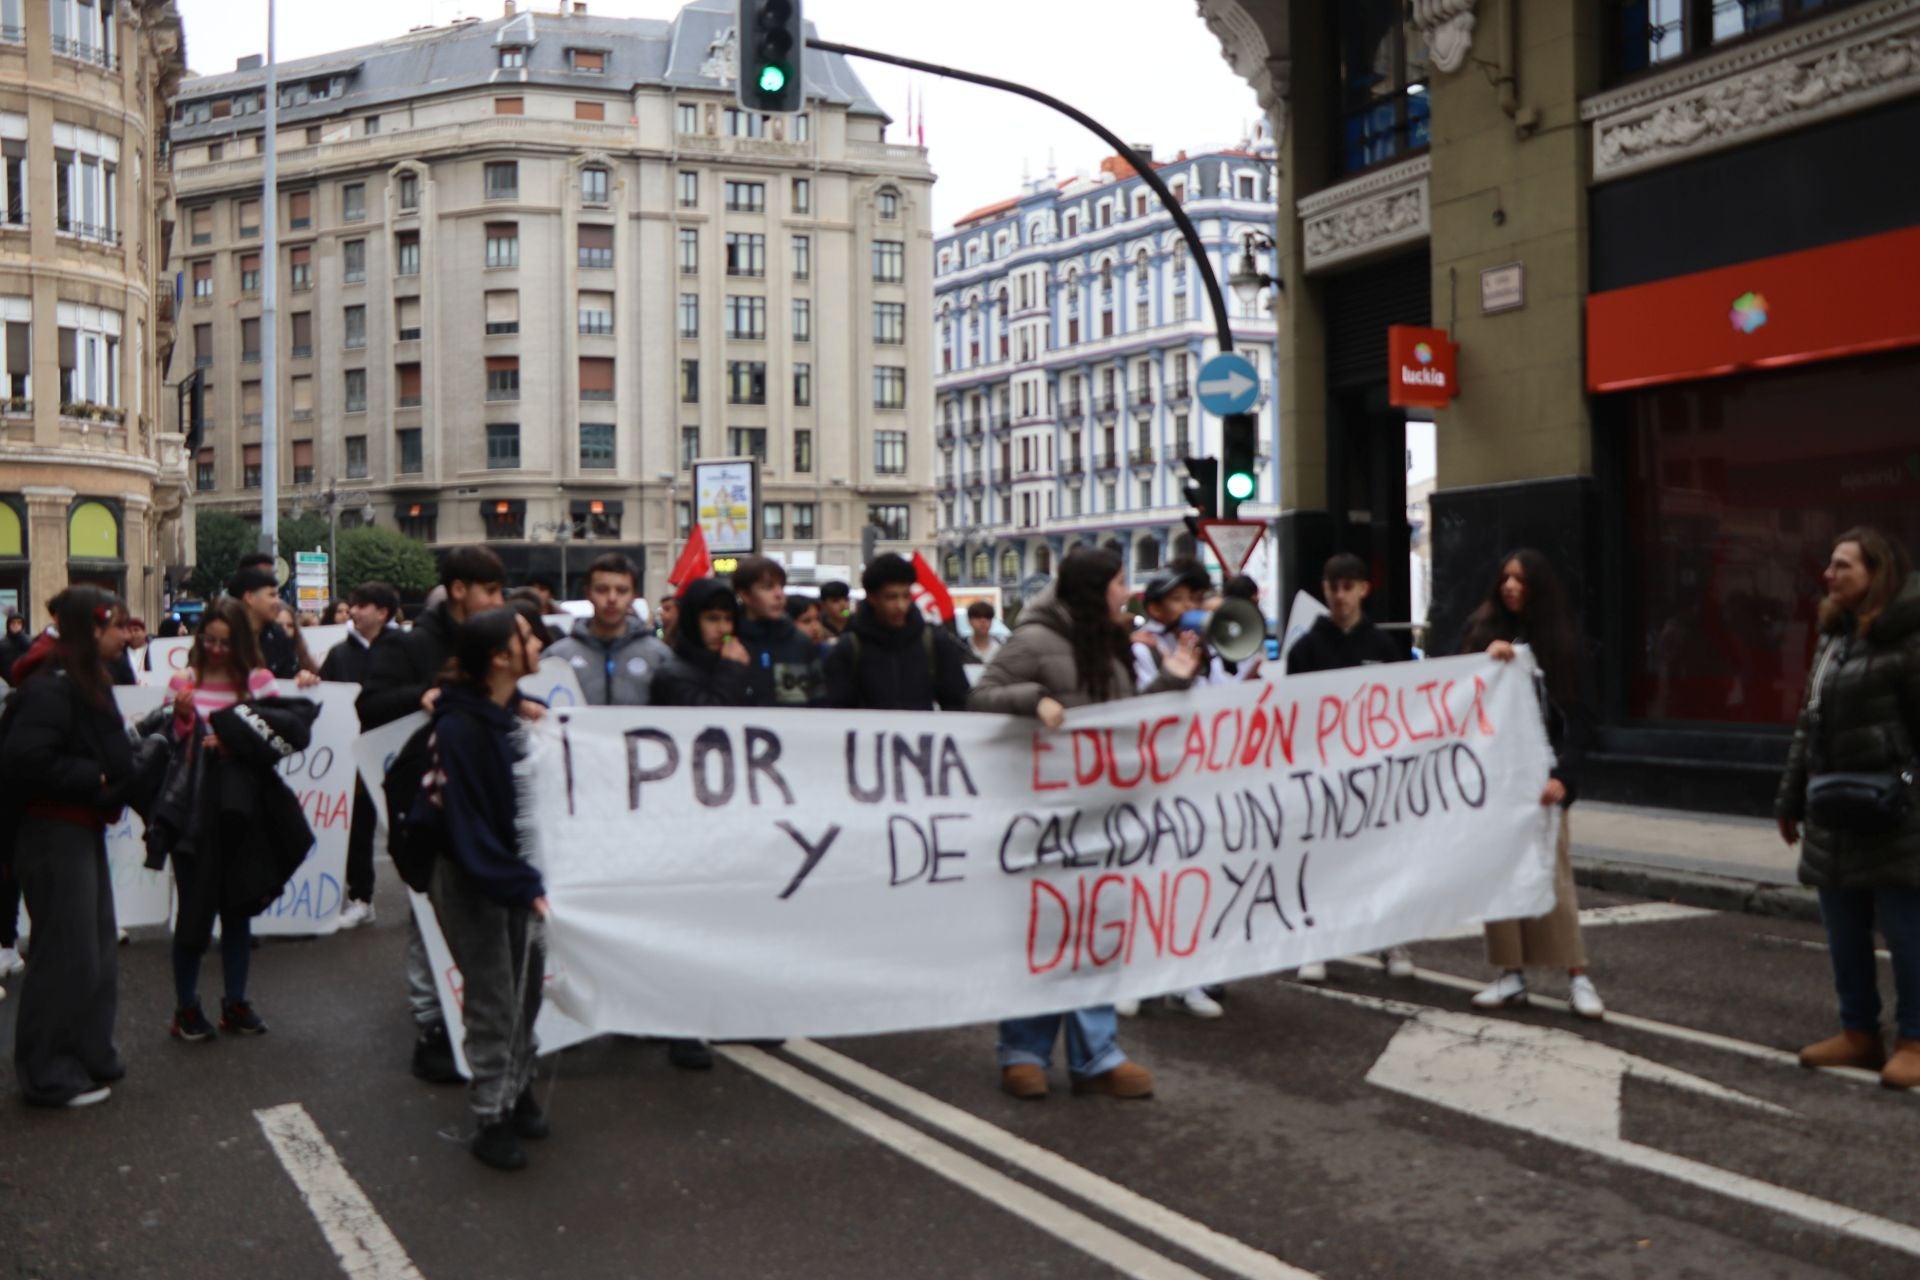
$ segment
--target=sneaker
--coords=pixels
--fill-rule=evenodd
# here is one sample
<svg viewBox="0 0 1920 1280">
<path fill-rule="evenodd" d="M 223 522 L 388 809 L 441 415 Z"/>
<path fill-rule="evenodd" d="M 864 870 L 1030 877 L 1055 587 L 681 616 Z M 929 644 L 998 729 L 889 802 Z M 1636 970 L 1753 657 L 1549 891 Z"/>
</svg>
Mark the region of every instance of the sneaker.
<svg viewBox="0 0 1920 1280">
<path fill-rule="evenodd" d="M 222 999 L 221 1030 L 249 1036 L 265 1035 L 269 1028 L 254 1011 L 249 1002 Z"/>
<path fill-rule="evenodd" d="M 1324 983 L 1328 977 L 1328 971 L 1325 963 L 1316 962 L 1300 966 L 1296 974 L 1297 980 L 1307 983 Z"/>
<path fill-rule="evenodd" d="M 1178 1003 L 1190 1015 L 1206 1019 L 1217 1019 L 1224 1015 L 1225 1009 L 1201 988 L 1194 988 L 1181 993 L 1177 998 Z"/>
<path fill-rule="evenodd" d="M 1472 997 L 1472 1005 L 1482 1009 L 1491 1009 L 1524 1005 L 1528 1003 L 1529 997 L 1524 973 L 1508 972 L 1502 974 L 1497 980 Z"/>
<path fill-rule="evenodd" d="M 1906 1090 L 1920 1086 L 1920 1040 L 1896 1039 L 1894 1053 L 1887 1061 L 1881 1073 L 1881 1083 L 1885 1088 Z"/>
<path fill-rule="evenodd" d="M 1604 1019 L 1605 1007 L 1591 979 L 1585 973 L 1571 977 L 1569 999 L 1573 1012 L 1581 1018 L 1592 1020 Z"/>
<path fill-rule="evenodd" d="M 550 1134 L 550 1127 L 543 1111 L 536 1099 L 530 1083 L 522 1092 L 516 1101 L 510 1114 L 510 1123 L 515 1136 L 527 1140 L 538 1140 L 547 1138 Z"/>
<path fill-rule="evenodd" d="M 1403 946 L 1390 949 L 1381 955 L 1388 976 L 1399 979 L 1409 979 L 1415 976 L 1416 968 L 1409 949 Z"/>
<path fill-rule="evenodd" d="M 17 949 L 11 946 L 0 948 L 0 979 L 23 971 L 25 963 Z"/>
<path fill-rule="evenodd" d="M 172 1036 L 188 1042 L 200 1042 L 212 1039 L 216 1034 L 214 1027 L 205 1017 L 198 1003 L 176 1011 L 170 1030 Z"/>
<path fill-rule="evenodd" d="M 375 921 L 375 910 L 371 903 L 350 899 L 338 915 L 338 929 L 345 930 L 365 925 L 372 925 Z"/>
<path fill-rule="evenodd" d="M 463 1082 L 456 1067 L 448 1030 L 444 1022 L 436 1022 L 419 1033 L 414 1049 L 411 1070 L 416 1077 L 429 1083 L 440 1084 L 453 1084 Z"/>
<path fill-rule="evenodd" d="M 702 1071 L 711 1069 L 714 1064 L 713 1053 L 706 1042 L 696 1039 L 677 1039 L 669 1042 L 668 1049 L 669 1061 L 673 1066 L 682 1070 Z"/>
<path fill-rule="evenodd" d="M 1075 1095 L 1102 1095 L 1120 1099 L 1146 1099 L 1151 1097 L 1153 1092 L 1152 1076 L 1147 1069 L 1134 1062 L 1124 1062 L 1111 1070 L 1092 1077 L 1075 1077 L 1072 1088 Z"/>
<path fill-rule="evenodd" d="M 515 1171 L 525 1168 L 527 1157 L 510 1119 L 481 1126 L 470 1146 L 471 1153 L 483 1163 L 496 1170 Z"/>
<path fill-rule="evenodd" d="M 104 1085 L 90 1090 L 76 1094 L 68 1098 L 62 1105 L 69 1109 L 78 1109 L 92 1106 L 107 1101 L 113 1091 Z"/>
<path fill-rule="evenodd" d="M 1036 1064 L 1024 1063 L 1002 1067 L 1001 1090 L 1018 1100 L 1045 1100 L 1049 1087 L 1045 1069 Z"/>
<path fill-rule="evenodd" d="M 1140 1013 L 1141 1003 L 1138 999 L 1117 1000 L 1114 1006 L 1118 1016 L 1128 1018 L 1136 1017 Z"/>
</svg>

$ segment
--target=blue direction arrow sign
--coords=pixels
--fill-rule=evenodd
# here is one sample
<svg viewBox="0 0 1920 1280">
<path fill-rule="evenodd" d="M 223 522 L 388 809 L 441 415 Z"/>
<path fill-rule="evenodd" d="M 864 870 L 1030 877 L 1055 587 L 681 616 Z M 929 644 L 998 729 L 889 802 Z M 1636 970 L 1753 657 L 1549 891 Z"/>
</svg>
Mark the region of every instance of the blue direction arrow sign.
<svg viewBox="0 0 1920 1280">
<path fill-rule="evenodd" d="M 1251 409 L 1257 401 L 1260 386 L 1259 377 L 1254 365 L 1238 353 L 1228 352 L 1217 355 L 1205 363 L 1200 370 L 1197 387 L 1202 406 L 1205 411 L 1218 417 L 1244 413 Z"/>
</svg>

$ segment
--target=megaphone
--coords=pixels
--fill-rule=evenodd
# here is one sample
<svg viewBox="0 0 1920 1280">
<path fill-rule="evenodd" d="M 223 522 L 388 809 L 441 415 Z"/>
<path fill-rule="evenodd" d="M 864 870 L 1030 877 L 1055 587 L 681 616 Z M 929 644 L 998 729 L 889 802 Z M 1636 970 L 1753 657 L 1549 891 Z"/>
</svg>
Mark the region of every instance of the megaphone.
<svg viewBox="0 0 1920 1280">
<path fill-rule="evenodd" d="M 1265 619 L 1255 604 L 1239 597 L 1227 597 L 1210 613 L 1195 611 L 1182 618 L 1182 630 L 1197 630 L 1208 646 L 1225 661 L 1237 663 L 1264 651 L 1266 635 Z"/>
</svg>

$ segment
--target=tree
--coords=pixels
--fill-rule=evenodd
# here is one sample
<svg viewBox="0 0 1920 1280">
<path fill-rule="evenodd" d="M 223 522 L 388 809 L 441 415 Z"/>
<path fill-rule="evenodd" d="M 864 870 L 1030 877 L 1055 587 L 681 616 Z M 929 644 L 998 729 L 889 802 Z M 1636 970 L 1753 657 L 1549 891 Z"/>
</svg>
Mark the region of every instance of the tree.
<svg viewBox="0 0 1920 1280">
<path fill-rule="evenodd" d="M 306 514 L 282 515 L 279 520 L 277 540 L 281 555 L 291 561 L 296 552 L 309 552 L 317 549 L 324 552 L 328 549 L 330 524 L 324 516 Z"/>
<path fill-rule="evenodd" d="M 197 515 L 196 526 L 195 567 L 187 582 L 188 590 L 204 598 L 210 598 L 221 590 L 237 569 L 240 558 L 257 546 L 258 530 L 254 524 L 232 513 L 216 511 L 203 511 Z"/>
<path fill-rule="evenodd" d="M 438 564 L 432 553 L 422 544 L 396 531 L 374 526 L 342 531 L 338 538 L 337 581 L 343 592 L 368 581 L 383 581 L 394 587 L 403 597 L 419 597 L 431 590 L 438 580 Z"/>
</svg>

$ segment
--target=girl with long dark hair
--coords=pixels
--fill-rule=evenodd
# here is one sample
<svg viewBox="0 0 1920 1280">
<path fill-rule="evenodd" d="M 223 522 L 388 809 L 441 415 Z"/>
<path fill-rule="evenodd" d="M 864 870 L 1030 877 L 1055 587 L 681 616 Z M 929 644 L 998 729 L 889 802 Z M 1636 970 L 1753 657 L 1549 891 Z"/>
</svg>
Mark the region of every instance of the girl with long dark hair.
<svg viewBox="0 0 1920 1280">
<path fill-rule="evenodd" d="M 52 603 L 57 638 L 48 660 L 27 673 L 7 712 L 11 723 L 0 754 L 0 769 L 28 798 L 15 836 L 14 867 L 33 926 L 33 955 L 20 990 L 14 1056 L 22 1094 L 31 1105 L 79 1107 L 105 1100 L 125 1071 L 112 1037 L 117 1003 L 117 927 L 104 832 L 119 819 L 134 763 L 127 731 L 112 696 L 110 668 L 126 647 L 126 610 L 116 595 L 93 586 L 74 586 L 56 596 Z"/>
<path fill-rule="evenodd" d="M 1131 697 L 1136 693 L 1130 642 L 1129 592 L 1119 555 L 1083 545 L 1062 558 L 1056 581 L 1023 609 L 1016 627 L 969 696 L 969 709 L 1037 717 L 1050 731 L 1059 729 L 1069 708 Z M 1048 1090 L 1047 1069 L 1063 1024 L 1073 1091 L 1123 1098 L 1150 1098 L 1153 1080 L 1148 1070 L 1128 1060 L 1117 1044 L 1117 1015 L 1113 1005 L 1105 1005 L 1068 1012 L 1001 1021 L 998 1052 L 1003 1090 L 1019 1099 L 1044 1099 Z M 1197 637 L 1187 632 L 1142 694 L 1188 688 L 1201 667 Z"/>
<path fill-rule="evenodd" d="M 1529 645 L 1540 671 L 1539 696 L 1555 761 L 1539 803 L 1559 807 L 1554 909 L 1537 919 L 1497 921 L 1484 925 L 1489 962 L 1502 971 L 1497 980 L 1472 998 L 1475 1006 L 1489 1009 L 1528 1003 L 1527 967 L 1564 967 L 1570 975 L 1569 1003 L 1577 1015 L 1594 1020 L 1604 1017 L 1604 1006 L 1586 970 L 1587 958 L 1579 923 L 1577 895 L 1570 864 L 1568 810 L 1576 796 L 1578 775 L 1591 729 L 1579 635 L 1565 590 L 1548 560 L 1536 550 L 1520 549 L 1504 557 L 1486 598 L 1469 620 L 1461 653 L 1485 652 L 1498 661 L 1512 661 L 1518 644 Z"/>
</svg>

